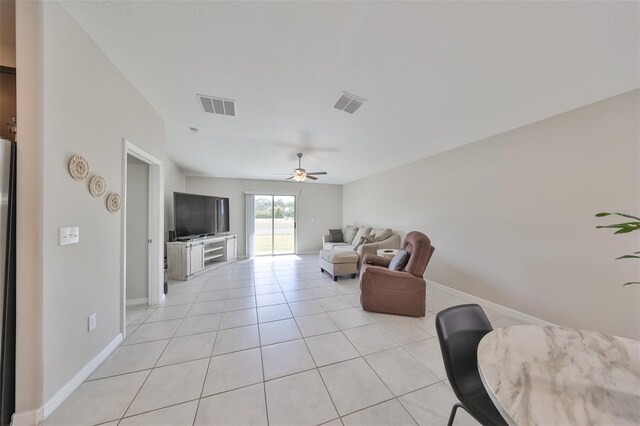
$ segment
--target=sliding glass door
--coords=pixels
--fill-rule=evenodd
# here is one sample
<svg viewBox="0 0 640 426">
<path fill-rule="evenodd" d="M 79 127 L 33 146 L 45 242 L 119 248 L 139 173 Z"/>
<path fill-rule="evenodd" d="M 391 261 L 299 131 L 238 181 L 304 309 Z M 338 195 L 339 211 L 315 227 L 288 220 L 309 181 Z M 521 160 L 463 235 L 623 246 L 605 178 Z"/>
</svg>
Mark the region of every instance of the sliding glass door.
<svg viewBox="0 0 640 426">
<path fill-rule="evenodd" d="M 295 196 L 259 195 L 255 195 L 255 256 L 264 255 L 295 254 L 295 234 L 296 230 L 295 221 Z"/>
</svg>

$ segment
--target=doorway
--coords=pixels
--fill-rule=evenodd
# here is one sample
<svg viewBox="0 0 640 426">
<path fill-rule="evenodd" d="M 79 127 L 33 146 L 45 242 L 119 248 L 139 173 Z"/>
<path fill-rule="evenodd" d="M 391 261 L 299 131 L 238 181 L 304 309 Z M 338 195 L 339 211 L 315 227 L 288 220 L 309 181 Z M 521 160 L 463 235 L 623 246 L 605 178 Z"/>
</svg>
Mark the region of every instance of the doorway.
<svg viewBox="0 0 640 426">
<path fill-rule="evenodd" d="M 126 215 L 126 305 L 148 305 L 149 277 L 149 171 L 149 165 L 128 153 L 127 160 Z"/>
<path fill-rule="evenodd" d="M 255 225 L 255 256 L 294 254 L 296 243 L 296 196 L 270 195 L 255 195 L 254 217 Z"/>
<path fill-rule="evenodd" d="M 159 305 L 164 299 L 164 243 L 164 187 L 162 177 L 162 164 L 160 160 L 125 139 L 123 143 L 122 234 L 121 314 L 121 332 L 126 338 L 127 312 L 127 302 L 134 304 Z M 128 196 L 131 189 L 135 194 Z"/>
</svg>

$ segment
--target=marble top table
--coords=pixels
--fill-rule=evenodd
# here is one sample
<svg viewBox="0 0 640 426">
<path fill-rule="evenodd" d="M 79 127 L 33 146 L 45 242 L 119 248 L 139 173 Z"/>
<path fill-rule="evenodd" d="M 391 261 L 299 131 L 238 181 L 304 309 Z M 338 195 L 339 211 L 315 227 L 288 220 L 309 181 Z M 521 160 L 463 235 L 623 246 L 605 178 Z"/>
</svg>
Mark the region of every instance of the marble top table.
<svg viewBox="0 0 640 426">
<path fill-rule="evenodd" d="M 640 342 L 594 332 L 551 326 L 526 325 L 495 329 L 482 338 L 478 348 L 478 365 L 483 383 L 494 403 L 509 425 L 606 425 L 640 424 Z"/>
</svg>

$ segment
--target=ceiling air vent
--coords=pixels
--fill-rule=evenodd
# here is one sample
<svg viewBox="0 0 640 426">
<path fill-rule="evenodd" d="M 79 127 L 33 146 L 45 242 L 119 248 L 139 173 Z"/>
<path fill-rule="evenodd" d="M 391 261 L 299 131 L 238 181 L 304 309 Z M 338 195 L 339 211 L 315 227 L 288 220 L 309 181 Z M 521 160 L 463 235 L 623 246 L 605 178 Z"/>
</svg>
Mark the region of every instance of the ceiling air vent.
<svg viewBox="0 0 640 426">
<path fill-rule="evenodd" d="M 235 101 L 227 99 L 214 97 L 205 95 L 197 94 L 197 97 L 202 108 L 204 112 L 208 113 L 226 115 L 231 116 L 235 116 Z"/>
<path fill-rule="evenodd" d="M 352 114 L 359 109 L 366 100 L 355 95 L 351 94 L 347 92 L 342 92 L 337 100 L 334 105 L 334 108 L 344 111 L 348 113 Z"/>
</svg>

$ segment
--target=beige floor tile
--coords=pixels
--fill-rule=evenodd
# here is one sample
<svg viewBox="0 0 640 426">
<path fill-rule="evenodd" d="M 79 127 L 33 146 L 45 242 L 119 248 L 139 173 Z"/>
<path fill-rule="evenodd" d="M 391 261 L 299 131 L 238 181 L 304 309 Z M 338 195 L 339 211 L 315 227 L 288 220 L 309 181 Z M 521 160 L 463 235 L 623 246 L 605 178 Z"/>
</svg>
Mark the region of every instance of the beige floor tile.
<svg viewBox="0 0 640 426">
<path fill-rule="evenodd" d="M 187 305 L 193 303 L 196 299 L 199 293 L 195 292 L 195 293 L 171 294 L 171 293 L 167 295 L 162 305 L 164 307 L 182 305 Z"/>
<path fill-rule="evenodd" d="M 229 289 L 226 296 L 228 299 L 254 296 L 255 295 L 255 291 L 253 287 L 241 287 L 239 288 L 233 288 Z"/>
<path fill-rule="evenodd" d="M 123 343 L 123 345 L 127 345 L 164 339 L 171 338 L 176 331 L 182 320 L 171 320 L 169 321 L 165 321 L 153 323 L 142 324 L 131 334 L 127 337 Z"/>
<path fill-rule="evenodd" d="M 439 379 L 443 380 L 447 378 L 439 343 L 438 338 L 432 338 L 430 339 L 406 345 L 403 348 Z"/>
<path fill-rule="evenodd" d="M 318 301 L 314 300 L 305 300 L 301 301 L 295 302 L 290 302 L 289 305 L 294 316 L 296 317 L 312 315 L 322 313 L 324 313 L 324 310 Z"/>
<path fill-rule="evenodd" d="M 362 357 L 320 368 L 319 370 L 340 415 L 343 416 L 353 412 L 379 403 L 389 399 L 393 398 L 393 395 Z"/>
<path fill-rule="evenodd" d="M 263 295 L 267 294 L 280 293 L 281 289 L 279 285 L 277 284 L 277 280 L 274 279 L 274 282 L 271 284 L 262 284 L 256 283 L 255 292 L 256 295 Z"/>
<path fill-rule="evenodd" d="M 198 400 L 172 406 L 130 417 L 125 418 L 120 421 L 119 426 L 181 426 L 194 424 L 193 423 L 198 405 Z"/>
<path fill-rule="evenodd" d="M 256 297 L 257 306 L 261 307 L 264 306 L 274 305 L 286 303 L 284 296 L 281 292 L 277 292 L 279 293 L 274 293 L 258 295 Z"/>
<path fill-rule="evenodd" d="M 399 401 L 414 419 L 421 425 L 427 425 L 446 424 L 452 407 L 457 400 L 452 390 L 441 382 L 400 397 Z M 462 409 L 458 409 L 456 415 L 454 425 L 471 425 L 476 426 L 479 424 Z"/>
<path fill-rule="evenodd" d="M 393 426 L 416 425 L 416 423 L 405 409 L 397 400 L 394 399 L 374 406 L 344 417 L 342 420 L 345 426 L 358 426 L 362 425 L 373 426 Z"/>
<path fill-rule="evenodd" d="M 267 425 L 267 418 L 264 391 L 264 388 L 262 384 L 255 385 L 220 394 L 201 399 L 194 425 L 211 426 L 229 426 L 236 425 L 240 426 Z"/>
<path fill-rule="evenodd" d="M 45 422 L 46 426 L 58 425 L 65 426 L 85 424 L 98 424 L 121 418 L 138 391 L 147 377 L 149 370 L 82 383 L 78 388 Z"/>
<path fill-rule="evenodd" d="M 255 307 L 250 309 L 241 310 L 226 312 L 225 311 L 222 315 L 219 327 L 220 330 L 225 329 L 257 324 L 257 316 Z"/>
<path fill-rule="evenodd" d="M 265 380 L 269 380 L 315 368 L 316 366 L 303 339 L 296 340 L 262 347 L 262 355 Z"/>
<path fill-rule="evenodd" d="M 308 337 L 321 334 L 339 331 L 338 327 L 329 316 L 329 315 L 325 313 L 307 316 L 297 317 L 296 321 L 304 337 Z"/>
<path fill-rule="evenodd" d="M 360 354 L 365 355 L 396 347 L 399 346 L 376 325 L 370 325 L 346 330 L 342 331 L 352 344 L 353 344 Z"/>
<path fill-rule="evenodd" d="M 318 300 L 319 304 L 321 305 L 324 310 L 328 312 L 333 311 L 352 308 L 352 306 L 347 299 L 343 296 L 335 296 L 319 299 Z"/>
<path fill-rule="evenodd" d="M 353 345 L 349 341 L 342 332 L 336 332 L 305 338 L 307 345 L 317 365 L 322 366 L 359 357 L 360 355 Z"/>
<path fill-rule="evenodd" d="M 259 324 L 261 345 L 267 345 L 301 338 L 302 337 L 294 319 L 288 319 L 287 320 L 283 320 Z"/>
<path fill-rule="evenodd" d="M 186 317 L 191 317 L 219 313 L 223 311 L 224 301 L 217 300 L 219 301 L 214 301 L 195 303 L 192 305 Z"/>
<path fill-rule="evenodd" d="M 270 425 L 317 425 L 335 419 L 338 415 L 317 370 L 304 372 L 270 381 L 265 383 Z"/>
<path fill-rule="evenodd" d="M 255 296 L 250 297 L 230 298 L 226 299 L 224 307 L 224 312 L 239 310 L 244 310 L 256 307 Z"/>
<path fill-rule="evenodd" d="M 242 387 L 262 382 L 263 380 L 263 370 L 261 356 L 259 347 L 252 349 L 216 356 L 211 359 L 203 391 L 203 396 L 224 392 Z"/>
<path fill-rule="evenodd" d="M 330 312 L 329 315 L 339 328 L 343 330 L 347 329 L 361 326 L 371 324 L 372 322 L 362 314 L 360 309 L 355 308 L 346 309 L 338 311 Z"/>
<path fill-rule="evenodd" d="M 156 309 L 154 313 L 149 316 L 143 323 L 146 323 L 171 320 L 176 319 L 180 319 L 185 317 L 191 306 L 182 304 L 184 305 L 161 307 Z"/>
<path fill-rule="evenodd" d="M 285 304 L 274 305 L 259 307 L 258 310 L 258 318 L 259 322 L 267 322 L 285 319 L 292 318 L 292 314 L 290 310 L 289 305 Z"/>
<path fill-rule="evenodd" d="M 174 336 L 176 337 L 214 331 L 218 330 L 222 314 L 218 313 L 219 314 L 214 314 L 185 318 L 180 325 Z"/>
<path fill-rule="evenodd" d="M 252 325 L 250 326 L 241 327 L 225 330 L 219 330 L 214 347 L 213 355 L 218 355 L 231 352 L 258 347 L 260 343 L 257 325 Z"/>
<path fill-rule="evenodd" d="M 96 370 L 88 379 L 91 380 L 137 371 L 146 370 L 153 368 L 167 345 L 169 341 L 168 339 L 138 344 L 118 347 Z"/>
<path fill-rule="evenodd" d="M 406 319 L 402 318 L 392 321 L 379 323 L 378 326 L 396 342 L 400 345 L 407 344 L 431 338 L 432 336 L 416 326 Z"/>
<path fill-rule="evenodd" d="M 432 336 L 437 336 L 437 332 L 435 327 L 435 323 L 436 315 L 431 312 L 427 312 L 426 317 L 417 317 L 407 318 L 407 320 Z"/>
<path fill-rule="evenodd" d="M 216 332 L 204 333 L 181 337 L 176 337 L 171 340 L 159 360 L 157 366 L 162 366 L 202 358 L 207 358 L 211 356 L 216 336 Z"/>
<path fill-rule="evenodd" d="M 136 397 L 127 411 L 126 415 L 130 416 L 199 398 L 206 373 L 209 359 L 202 359 L 153 369 Z"/>
<path fill-rule="evenodd" d="M 402 348 L 395 348 L 389 350 L 380 352 L 366 356 L 365 359 L 396 397 L 397 396 L 404 394 L 432 384 L 441 380 L 430 372 Z"/>
<path fill-rule="evenodd" d="M 209 301 L 224 300 L 226 297 L 227 290 L 225 289 L 226 290 L 221 290 L 202 292 L 196 296 L 196 302 L 204 302 Z"/>
</svg>

